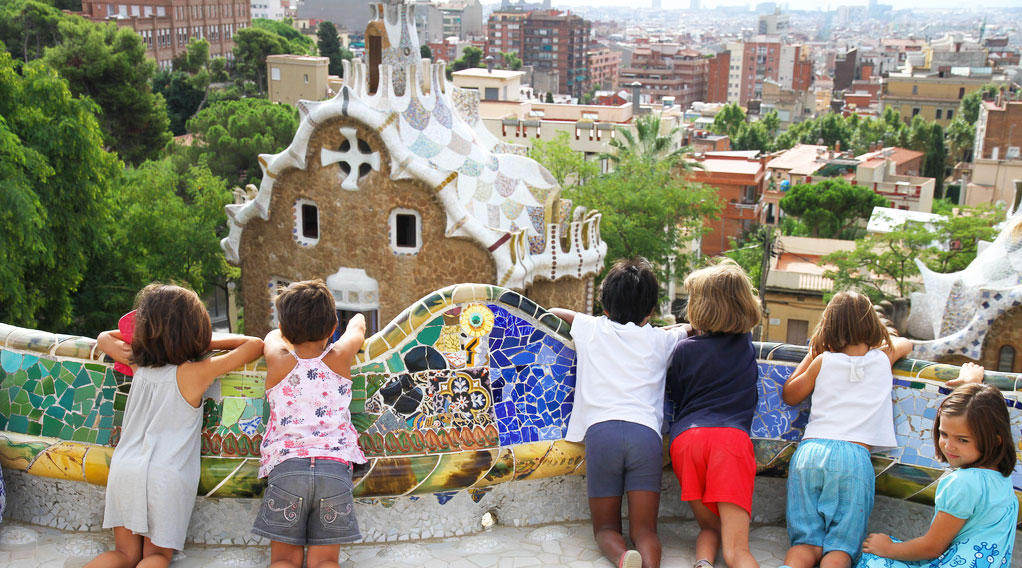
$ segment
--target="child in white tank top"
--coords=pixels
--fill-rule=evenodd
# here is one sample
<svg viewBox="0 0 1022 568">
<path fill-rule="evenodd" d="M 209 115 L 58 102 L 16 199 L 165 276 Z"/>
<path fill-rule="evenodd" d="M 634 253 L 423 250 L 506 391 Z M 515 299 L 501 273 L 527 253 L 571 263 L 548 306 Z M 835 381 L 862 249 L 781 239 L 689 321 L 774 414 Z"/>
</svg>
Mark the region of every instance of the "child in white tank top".
<svg viewBox="0 0 1022 568">
<path fill-rule="evenodd" d="M 854 292 L 839 292 L 827 305 L 811 339 L 809 352 L 784 384 L 782 396 L 787 404 L 796 405 L 810 397 L 812 403 L 809 421 L 800 444 L 790 463 L 787 484 L 787 516 L 790 547 L 785 559 L 785 565 L 795 568 L 850 566 L 859 553 L 873 504 L 875 478 L 870 456 L 871 450 L 896 446 L 891 395 L 893 382 L 892 365 L 911 351 L 912 345 L 907 339 L 891 336 L 878 317 L 868 297 Z"/>
</svg>

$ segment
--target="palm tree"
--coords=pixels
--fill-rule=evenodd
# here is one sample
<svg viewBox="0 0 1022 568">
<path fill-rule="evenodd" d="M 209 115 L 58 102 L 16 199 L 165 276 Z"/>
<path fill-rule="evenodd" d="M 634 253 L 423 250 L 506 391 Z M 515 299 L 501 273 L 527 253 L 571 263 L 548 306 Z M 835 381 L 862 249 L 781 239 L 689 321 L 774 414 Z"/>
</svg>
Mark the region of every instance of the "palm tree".
<svg viewBox="0 0 1022 568">
<path fill-rule="evenodd" d="M 609 159 L 616 167 L 625 157 L 634 157 L 644 161 L 662 161 L 667 160 L 675 163 L 686 170 L 691 169 L 692 165 L 688 161 L 683 159 L 683 155 L 691 151 L 691 147 L 685 146 L 672 150 L 676 139 L 680 134 L 680 129 L 677 125 L 665 134 L 661 135 L 661 119 L 659 115 L 648 114 L 638 117 L 635 121 L 634 130 L 622 127 L 618 128 L 619 137 L 615 137 L 608 143 L 614 151 L 600 154 L 599 159 Z"/>
</svg>

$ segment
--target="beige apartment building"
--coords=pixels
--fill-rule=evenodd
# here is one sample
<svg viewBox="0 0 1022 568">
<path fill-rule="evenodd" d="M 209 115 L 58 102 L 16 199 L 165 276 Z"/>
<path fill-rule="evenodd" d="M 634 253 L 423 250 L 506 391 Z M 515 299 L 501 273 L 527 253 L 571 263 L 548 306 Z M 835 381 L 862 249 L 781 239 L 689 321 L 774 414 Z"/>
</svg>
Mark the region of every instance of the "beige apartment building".
<svg viewBox="0 0 1022 568">
<path fill-rule="evenodd" d="M 950 123 L 958 109 L 962 98 L 991 82 L 999 83 L 1005 80 L 1004 76 L 987 73 L 974 72 L 967 68 L 961 68 L 961 75 L 950 72 L 932 72 L 928 70 L 893 73 L 883 79 L 880 100 L 880 108 L 892 107 L 900 113 L 902 118 L 907 122 L 917 115 L 929 121 L 934 121 L 946 128 Z"/>
<path fill-rule="evenodd" d="M 334 94 L 330 87 L 328 68 L 330 59 L 326 57 L 295 55 L 269 55 L 267 59 L 268 97 L 272 102 L 285 103 L 295 106 L 299 100 L 319 101 L 328 98 Z"/>
<path fill-rule="evenodd" d="M 481 101 L 511 101 L 516 102 L 520 100 L 521 82 L 526 73 L 522 71 L 515 71 L 492 69 L 473 68 L 457 71 L 452 73 L 454 85 L 460 88 L 478 91 Z"/>
</svg>

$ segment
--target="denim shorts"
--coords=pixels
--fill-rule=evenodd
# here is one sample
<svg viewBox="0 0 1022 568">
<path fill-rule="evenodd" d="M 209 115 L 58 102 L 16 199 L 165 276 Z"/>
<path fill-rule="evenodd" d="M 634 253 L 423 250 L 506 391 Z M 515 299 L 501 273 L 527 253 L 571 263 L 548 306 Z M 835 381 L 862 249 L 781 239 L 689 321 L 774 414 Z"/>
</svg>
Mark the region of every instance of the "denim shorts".
<svg viewBox="0 0 1022 568">
<path fill-rule="evenodd" d="M 589 427 L 584 438 L 585 448 L 587 492 L 589 498 L 619 497 L 630 491 L 649 491 L 659 493 L 661 489 L 663 465 L 663 443 L 660 434 L 646 426 L 626 421 L 612 420 L 597 423 Z"/>
<path fill-rule="evenodd" d="M 870 452 L 863 447 L 851 442 L 826 439 L 806 439 L 800 443 L 790 463 L 787 484 L 787 526 L 791 546 L 802 544 L 821 547 L 824 554 L 834 551 L 846 552 L 854 561 L 859 555 L 866 535 L 868 521 L 874 505 L 875 474 L 871 461 Z"/>
<path fill-rule="evenodd" d="M 354 512 L 352 473 L 352 466 L 340 462 L 318 458 L 291 458 L 275 466 L 270 473 L 258 516 L 252 529 L 254 534 L 279 542 L 295 545 L 332 545 L 348 543 L 360 540 L 361 536 Z"/>
</svg>

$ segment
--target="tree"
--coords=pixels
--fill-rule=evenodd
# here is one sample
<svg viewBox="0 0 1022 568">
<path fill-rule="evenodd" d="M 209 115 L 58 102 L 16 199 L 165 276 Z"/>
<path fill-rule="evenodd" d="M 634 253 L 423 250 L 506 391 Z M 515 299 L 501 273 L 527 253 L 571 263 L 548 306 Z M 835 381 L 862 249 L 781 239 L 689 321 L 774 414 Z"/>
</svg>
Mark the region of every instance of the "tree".
<svg viewBox="0 0 1022 568">
<path fill-rule="evenodd" d="M 97 24 L 78 18 L 68 18 L 60 22 L 61 43 L 45 51 L 44 61 L 67 81 L 71 93 L 77 96 L 87 96 L 99 106 L 100 111 L 97 117 L 103 130 L 106 145 L 116 151 L 122 160 L 130 164 L 136 164 L 160 154 L 171 138 L 166 105 L 162 96 L 152 92 L 150 82 L 157 69 L 156 62 L 146 56 L 146 48 L 138 34 L 129 28 L 119 28 L 114 23 Z"/>
<path fill-rule="evenodd" d="M 931 270 L 943 273 L 960 271 L 967 267 L 977 255 L 979 241 L 993 241 L 998 235 L 997 225 L 1004 221 L 1006 213 L 1004 207 L 985 204 L 975 207 L 953 205 L 943 200 L 936 200 L 933 212 L 946 216 L 943 220 L 936 222 L 930 233 L 947 236 L 946 245 L 929 249 L 927 255 L 922 259 Z"/>
<path fill-rule="evenodd" d="M 103 133 L 94 115 L 99 109 L 92 101 L 72 95 L 66 82 L 40 60 L 21 66 L 4 49 L 0 49 L 0 178 L 3 182 L 0 192 L 0 321 L 16 325 L 61 331 L 71 322 L 71 295 L 80 284 L 97 241 L 101 237 L 105 211 L 102 205 L 112 179 L 121 167 L 116 156 L 104 150 Z"/>
<path fill-rule="evenodd" d="M 745 150 L 758 150 L 762 152 L 769 152 L 772 147 L 772 138 L 768 131 L 767 126 L 761 121 L 759 122 L 743 124 L 739 126 L 737 134 L 731 141 L 731 148 L 736 151 Z"/>
<path fill-rule="evenodd" d="M 289 53 L 305 55 L 315 55 L 316 51 L 316 43 L 310 38 L 300 32 L 293 27 L 291 19 L 279 20 L 275 20 L 260 18 L 256 18 L 252 20 L 252 27 L 262 29 L 275 34 L 283 38 L 289 45 Z"/>
<path fill-rule="evenodd" d="M 27 62 L 42 57 L 46 48 L 56 45 L 60 42 L 59 22 L 69 17 L 50 5 L 33 0 L 7 0 L 0 4 L 0 42 L 7 46 L 14 58 Z"/>
<path fill-rule="evenodd" d="M 548 91 L 545 96 L 544 102 L 548 104 L 550 104 L 554 103 L 554 99 L 552 93 Z"/>
<path fill-rule="evenodd" d="M 949 125 L 946 134 L 948 147 L 948 151 L 952 164 L 956 164 L 961 161 L 971 161 L 971 153 L 974 145 L 975 133 L 975 125 L 964 120 L 961 114 L 955 116 Z"/>
<path fill-rule="evenodd" d="M 264 99 L 250 99 L 219 101 L 201 111 L 187 123 L 188 131 L 194 135 L 194 143 L 188 147 L 175 148 L 175 160 L 178 172 L 184 173 L 189 166 L 205 164 L 213 174 L 223 179 L 228 186 L 250 183 L 258 184 L 262 174 L 258 159 L 259 154 L 280 152 L 289 145 L 298 127 L 298 111 L 287 104 L 277 104 Z"/>
<path fill-rule="evenodd" d="M 934 196 L 940 199 L 943 195 L 947 153 L 944 142 L 945 138 L 943 129 L 939 124 L 933 123 L 928 125 L 929 135 L 924 151 L 922 171 L 923 176 L 935 178 Z"/>
<path fill-rule="evenodd" d="M 838 251 L 825 256 L 821 259 L 823 263 L 832 265 L 836 268 L 825 270 L 824 276 L 834 281 L 834 291 L 857 289 L 866 294 L 875 302 L 896 297 L 907 298 L 918 286 L 912 279 L 920 273 L 914 259 L 926 254 L 933 242 L 933 234 L 921 225 L 910 225 L 900 230 L 884 233 L 872 233 L 856 241 L 855 249 L 851 251 Z"/>
<path fill-rule="evenodd" d="M 421 44 L 420 47 L 420 58 L 427 59 L 432 59 L 433 56 L 431 48 L 426 44 Z"/>
<path fill-rule="evenodd" d="M 602 215 L 601 236 L 608 245 L 607 258 L 612 259 L 624 257 L 643 256 L 652 262 L 662 283 L 677 273 L 684 273 L 695 260 L 682 253 L 686 244 L 705 233 L 704 219 L 716 219 L 721 207 L 716 189 L 687 181 L 684 176 L 678 176 L 674 160 L 647 160 L 632 152 L 623 154 L 614 171 L 588 180 L 585 184 L 568 188 L 563 194 L 579 204 L 598 209 Z"/>
<path fill-rule="evenodd" d="M 566 188 L 579 185 L 599 174 L 599 167 L 597 163 L 585 160 L 583 153 L 572 150 L 569 144 L 570 137 L 566 131 L 560 131 L 553 140 L 546 141 L 537 139 L 533 143 L 528 155 L 547 169 L 562 188 Z"/>
<path fill-rule="evenodd" d="M 686 163 L 681 158 L 684 153 L 690 151 L 688 147 L 672 148 L 679 137 L 680 128 L 676 126 L 665 134 L 661 134 L 662 125 L 660 115 L 650 114 L 640 116 L 634 122 L 634 132 L 629 128 L 618 127 L 619 137 L 612 138 L 608 144 L 613 151 L 601 154 L 601 159 L 608 159 L 617 164 L 629 157 L 635 157 L 643 161 L 655 161 L 664 160 L 673 165 Z"/>
<path fill-rule="evenodd" d="M 714 133 L 726 135 L 733 140 L 737 135 L 741 126 L 745 124 L 747 118 L 743 109 L 736 103 L 729 103 L 719 110 L 715 116 L 711 129 Z"/>
<path fill-rule="evenodd" d="M 185 51 L 173 59 L 175 72 L 162 71 L 153 78 L 153 90 L 163 96 L 167 103 L 171 130 L 176 135 L 185 134 L 185 122 L 206 105 L 213 83 L 226 81 L 229 77 L 226 71 L 226 61 L 223 57 L 210 58 L 209 43 L 204 39 L 191 38 Z"/>
<path fill-rule="evenodd" d="M 98 241 L 88 272 L 73 299 L 75 317 L 72 329 L 77 333 L 92 336 L 106 328 L 130 307 L 137 291 L 152 281 L 185 283 L 201 296 L 209 286 L 239 271 L 228 266 L 219 245 L 219 239 L 226 235 L 225 205 L 231 201 L 231 194 L 224 182 L 202 165 L 190 168 L 180 176 L 168 160 L 157 162 L 146 162 L 138 167 L 125 170 L 114 183 L 105 205 L 111 216 Z"/>
<path fill-rule="evenodd" d="M 852 185 L 842 178 L 831 178 L 812 184 L 799 184 L 791 188 L 779 203 L 785 214 L 796 217 L 806 225 L 811 237 L 838 238 L 860 232 L 860 223 L 870 217 L 875 206 L 889 206 L 889 201 L 866 187 Z"/>
<path fill-rule="evenodd" d="M 523 63 L 516 53 L 512 52 L 501 52 L 500 55 L 502 59 L 504 68 L 516 71 L 522 68 Z"/>
<path fill-rule="evenodd" d="M 483 52 L 481 48 L 469 45 L 464 48 L 461 56 L 452 63 L 447 69 L 448 80 L 452 78 L 452 72 L 467 69 L 481 67 Z"/>
<path fill-rule="evenodd" d="M 343 76 L 343 60 L 351 60 L 353 56 L 351 52 L 343 48 L 340 43 L 336 26 L 332 22 L 324 21 L 319 24 L 317 31 L 317 45 L 320 56 L 329 58 L 329 73 L 333 75 Z"/>
<path fill-rule="evenodd" d="M 284 54 L 289 53 L 289 43 L 282 37 L 264 29 L 254 28 L 242 28 L 237 31 L 234 37 L 235 45 L 233 50 L 237 72 L 243 78 L 254 81 L 262 93 L 267 89 L 266 76 L 266 59 L 269 55 Z"/>
</svg>

